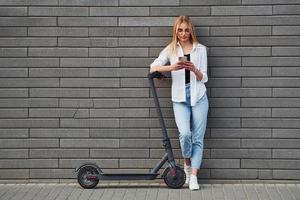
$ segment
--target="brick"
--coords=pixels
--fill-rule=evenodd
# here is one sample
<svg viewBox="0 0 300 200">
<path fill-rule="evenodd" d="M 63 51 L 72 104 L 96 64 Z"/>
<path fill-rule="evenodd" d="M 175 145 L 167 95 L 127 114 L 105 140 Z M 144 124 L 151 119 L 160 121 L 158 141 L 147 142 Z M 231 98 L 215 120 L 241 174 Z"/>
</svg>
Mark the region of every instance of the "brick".
<svg viewBox="0 0 300 200">
<path fill-rule="evenodd" d="M 272 35 L 299 35 L 300 33 L 300 27 L 298 26 L 273 26 L 272 31 Z"/>
<path fill-rule="evenodd" d="M 250 119 L 242 119 L 242 127 L 256 127 L 279 128 L 300 128 L 299 125 L 299 120 L 297 119 L 271 119 L 267 118 L 256 120 L 258 119 L 252 119 L 248 118 Z"/>
<path fill-rule="evenodd" d="M 0 14 L 1 12 L 0 16 L 27 16 L 27 8 L 25 7 L 5 7 L 0 8 Z"/>
<path fill-rule="evenodd" d="M 119 140 L 117 139 L 61 139 L 60 142 L 60 147 L 66 147 L 71 148 L 69 147 L 76 148 L 118 148 L 119 146 Z"/>
<path fill-rule="evenodd" d="M 153 127 L 160 127 L 159 122 L 157 119 L 148 119 L 148 121 L 145 117 L 145 119 L 121 119 L 120 122 L 120 127 L 129 128 L 136 128 Z M 176 127 L 175 121 L 172 119 L 165 119 L 165 123 L 166 127 Z"/>
<path fill-rule="evenodd" d="M 119 77 L 121 77 L 120 73 L 120 69 L 118 68 L 113 69 L 111 68 L 91 68 L 89 71 L 89 77 L 106 77 L 104 78 L 110 77 L 114 78 Z"/>
<path fill-rule="evenodd" d="M 123 118 L 137 118 L 148 117 L 149 115 L 149 109 L 139 109 L 133 108 L 135 109 L 90 109 L 90 117 L 93 118 L 103 117 L 104 118 L 118 118 L 116 117 Z"/>
<path fill-rule="evenodd" d="M 96 68 L 105 67 L 110 68 L 114 67 L 118 67 L 120 66 L 119 59 L 117 58 L 62 58 L 61 61 L 61 67 L 98 67 Z"/>
<path fill-rule="evenodd" d="M 148 56 L 148 49 L 146 48 L 90 48 L 89 51 L 89 56 L 94 57 L 116 57 L 144 57 Z"/>
<path fill-rule="evenodd" d="M 25 98 L 27 99 L 0 99 L 0 107 L 57 107 L 58 105 L 58 99 L 43 99 L 35 98 L 31 99 Z"/>
<path fill-rule="evenodd" d="M 16 36 L 27 36 L 27 28 L 25 27 L 7 27 L 9 28 L 4 27 L 2 28 L 1 26 L 0 31 L 0 36 L 14 37 L 14 36 L 18 37 Z"/>
<path fill-rule="evenodd" d="M 88 55 L 88 49 L 86 48 L 29 48 L 28 51 L 28 55 L 34 57 L 87 57 Z"/>
<path fill-rule="evenodd" d="M 275 56 L 300 56 L 300 48 L 298 47 L 272 47 L 272 55 Z"/>
<path fill-rule="evenodd" d="M 210 34 L 213 36 L 242 36 L 255 35 L 259 36 L 264 35 L 271 35 L 271 27 L 267 26 L 243 26 L 241 27 L 210 27 Z"/>
<path fill-rule="evenodd" d="M 90 129 L 90 137 L 93 138 L 148 138 L 149 136 L 149 129 Z"/>
<path fill-rule="evenodd" d="M 89 70 L 86 68 L 33 68 L 29 69 L 29 77 L 87 77 L 89 76 L 88 73 Z"/>
<path fill-rule="evenodd" d="M 160 158 L 165 154 L 165 150 L 163 149 L 150 149 L 150 158 Z M 181 158 L 182 156 L 181 150 L 179 149 L 174 149 L 173 147 L 173 153 L 175 158 Z M 204 150 L 203 154 L 203 158 L 207 158 L 208 153 L 206 153 L 208 152 Z"/>
<path fill-rule="evenodd" d="M 271 36 L 267 37 L 241 37 L 241 45 L 246 46 L 282 46 L 291 45 L 289 46 L 299 45 L 300 43 L 300 42 L 297 41 L 300 39 L 300 37 L 296 36 Z"/>
<path fill-rule="evenodd" d="M 205 169 L 212 168 L 220 169 L 233 168 L 240 168 L 240 160 L 238 159 L 203 159 L 203 165 L 202 163 L 201 168 L 207 168 Z"/>
<path fill-rule="evenodd" d="M 239 68 L 235 67 L 231 68 L 228 67 L 224 68 L 219 67 L 217 68 L 211 68 L 210 73 L 210 77 L 248 77 L 255 76 L 253 77 L 261 76 L 265 77 L 267 76 L 271 76 L 271 68 L 266 68 L 262 67 L 258 68 Z"/>
<path fill-rule="evenodd" d="M 142 158 L 149 157 L 149 150 L 147 149 L 100 149 L 102 150 L 95 149 L 91 149 L 90 151 L 91 157 L 92 158 L 124 158 Z"/>
<path fill-rule="evenodd" d="M 179 0 L 164 0 L 166 1 L 153 0 L 149 1 L 145 0 L 120 0 L 119 3 L 120 6 L 159 6 L 163 5 L 168 6 L 175 5 L 179 5 Z"/>
<path fill-rule="evenodd" d="M 109 97 L 136 97 L 134 98 L 141 97 L 149 97 L 149 89 L 131 89 L 121 88 L 119 89 L 90 89 L 90 96 L 93 97 L 104 97 L 102 96 Z"/>
<path fill-rule="evenodd" d="M 224 46 L 239 46 L 239 40 L 241 40 L 237 37 L 202 37 L 201 39 L 201 43 L 206 46 L 212 47 L 213 46 L 219 46 L 217 47 Z"/>
<path fill-rule="evenodd" d="M 57 58 L 0 58 L 0 67 L 59 67 L 59 59 Z"/>
<path fill-rule="evenodd" d="M 195 26 L 216 26 L 233 25 L 239 25 L 239 17 L 230 17 L 224 16 L 226 17 L 219 17 L 214 16 L 210 17 L 191 17 L 191 19 Z"/>
<path fill-rule="evenodd" d="M 118 39 L 116 38 L 59 38 L 58 41 L 58 46 L 69 47 L 117 47 L 118 45 Z"/>
<path fill-rule="evenodd" d="M 211 88 L 211 92 L 210 97 L 271 97 L 272 95 L 272 90 L 269 88 Z"/>
<path fill-rule="evenodd" d="M 60 86 L 63 87 L 103 87 L 119 87 L 119 83 L 118 79 L 108 79 L 100 78 L 102 79 L 94 78 L 85 78 L 87 79 L 81 78 L 61 78 L 61 81 Z"/>
<path fill-rule="evenodd" d="M 272 154 L 270 149 L 212 149 L 211 152 L 211 158 L 271 158 L 271 156 Z"/>
<path fill-rule="evenodd" d="M 61 179 L 63 178 L 68 179 L 75 178 L 74 169 L 30 169 L 30 178 L 33 179 Z M 54 194 L 56 193 L 51 193 Z"/>
<path fill-rule="evenodd" d="M 27 49 L 25 48 L 0 48 L 0 58 L 3 57 L 26 57 L 27 55 Z"/>
<path fill-rule="evenodd" d="M 209 56 L 208 60 L 209 66 L 214 67 L 220 66 L 223 67 L 227 66 L 231 67 L 239 66 L 243 65 L 241 64 L 242 62 L 240 57 L 216 57 L 210 58 Z"/>
<path fill-rule="evenodd" d="M 88 28 L 80 28 L 82 27 L 77 28 L 59 27 L 28 27 L 28 35 L 31 36 L 88 36 Z"/>
<path fill-rule="evenodd" d="M 257 129 L 253 128 L 249 129 L 240 129 L 216 128 L 212 128 L 211 131 L 211 138 L 271 138 L 272 134 L 271 129 Z"/>
<path fill-rule="evenodd" d="M 118 6 L 118 0 L 84 0 L 86 1 L 78 0 L 59 0 L 59 5 L 64 6 Z"/>
<path fill-rule="evenodd" d="M 9 68 L 7 69 L 0 69 L 0 77 L 27 77 L 28 73 L 28 69 L 24 68 L 19 69 L 17 68 Z"/>
<path fill-rule="evenodd" d="M 172 26 L 174 22 L 174 18 L 170 17 L 132 17 L 120 17 L 119 20 L 119 26 Z"/>
<path fill-rule="evenodd" d="M 54 109 L 50 108 L 52 109 L 29 109 L 29 117 L 34 118 L 88 118 L 89 116 L 89 110 L 85 109 L 64 109 L 60 108 L 58 109 Z"/>
<path fill-rule="evenodd" d="M 30 149 L 29 153 L 29 157 L 32 158 L 44 158 L 48 159 L 59 158 L 73 158 L 88 157 L 89 155 L 89 150 L 87 149 L 47 149 Z"/>
<path fill-rule="evenodd" d="M 205 139 L 204 144 L 205 147 L 208 148 L 215 148 L 213 149 L 218 148 L 240 148 L 240 140 L 238 139 Z"/>
<path fill-rule="evenodd" d="M 273 14 L 283 15 L 287 14 L 288 15 L 300 14 L 300 5 L 277 5 L 273 6 Z"/>
<path fill-rule="evenodd" d="M 258 170 L 254 169 L 233 169 L 235 170 L 227 169 L 222 170 L 218 169 L 212 169 L 211 172 L 211 178 L 222 179 L 257 179 L 258 177 Z"/>
<path fill-rule="evenodd" d="M 28 131 L 29 133 L 28 129 L 0 129 L 0 138 L 27 138 L 28 136 Z"/>
<path fill-rule="evenodd" d="M 27 5 L 28 5 L 28 0 L 17 0 L 19 1 L 11 0 L 1 0 L 0 3 L 0 5 L 24 5 L 22 6 Z"/>
<path fill-rule="evenodd" d="M 239 25 L 299 25 L 299 16 L 241 16 L 241 24 Z"/>
<path fill-rule="evenodd" d="M 74 27 L 79 26 L 117 26 L 117 17 L 58 17 L 58 26 L 70 26 Z"/>
<path fill-rule="evenodd" d="M 201 7 L 151 7 L 150 10 L 150 16 L 177 16 L 181 15 L 196 16 L 205 16 L 210 15 L 210 7 L 207 7 L 203 6 Z"/>
<path fill-rule="evenodd" d="M 297 70 L 297 67 L 272 67 L 272 75 L 275 76 L 294 76 L 298 77 L 300 74 L 299 70 Z"/>
<path fill-rule="evenodd" d="M 57 168 L 58 166 L 58 161 L 55 159 L 17 159 L 10 159 L 8 160 L 0 160 L 0 168 L 21 168 Z"/>
<path fill-rule="evenodd" d="M 264 108 L 266 109 L 260 108 L 211 108 L 209 113 L 209 117 L 220 117 L 224 118 L 231 117 L 271 117 L 271 109 Z M 272 116 L 273 118 L 274 112 L 273 114 L 274 109 L 272 112 Z"/>
<path fill-rule="evenodd" d="M 28 149 L 1 149 L 0 153 L 0 157 L 3 159 L 12 159 L 16 158 L 20 159 L 24 158 L 22 159 L 28 158 Z"/>
<path fill-rule="evenodd" d="M 272 149 L 272 158 L 283 159 L 299 159 L 300 157 L 300 150 L 298 149 L 288 149 L 290 150 L 284 149 Z"/>
<path fill-rule="evenodd" d="M 0 26 L 16 26 L 14 27 L 21 26 L 57 26 L 56 17 L 0 17 Z"/>
<path fill-rule="evenodd" d="M 133 7 L 91 7 L 90 10 L 90 16 L 149 16 L 149 8 L 145 7 L 137 7 L 139 8 Z"/>
<path fill-rule="evenodd" d="M 273 178 L 276 179 L 292 179 L 290 180 L 298 179 L 298 178 L 300 175 L 300 170 L 292 170 L 288 169 L 290 170 L 273 170 Z"/>
<path fill-rule="evenodd" d="M 61 119 L 60 122 L 60 127 L 69 128 L 110 128 L 119 127 L 119 120 L 117 119 Z"/>
<path fill-rule="evenodd" d="M 125 67 L 129 68 L 130 67 L 136 67 L 134 68 L 141 67 L 147 67 L 149 66 L 150 68 L 150 64 L 154 61 L 154 58 L 121 58 L 120 65 L 120 67 Z"/>
<path fill-rule="evenodd" d="M 261 179 L 272 179 L 273 177 L 273 170 L 258 169 L 258 178 Z"/>
<path fill-rule="evenodd" d="M 272 108 L 272 117 L 277 117 L 294 118 L 298 118 L 300 115 L 300 111 L 299 113 L 300 109 L 298 108 L 291 108 L 293 109 L 287 108 Z"/>
<path fill-rule="evenodd" d="M 120 165 L 119 163 L 121 169 L 122 168 L 151 168 L 156 165 L 159 161 L 159 159 L 133 159 L 135 160 L 131 159 L 120 159 Z"/>
<path fill-rule="evenodd" d="M 135 108 L 144 107 L 155 107 L 154 102 L 152 99 L 129 99 L 124 98 L 120 99 L 120 107 L 137 107 Z M 160 103 L 160 106 L 163 107 L 170 107 L 172 106 L 170 98 L 161 98 L 159 99 Z"/>
<path fill-rule="evenodd" d="M 96 108 L 112 108 L 119 107 L 119 99 L 93 99 L 93 106 L 91 107 Z"/>
<path fill-rule="evenodd" d="M 242 159 L 241 162 L 241 167 L 244 168 L 266 168 L 285 169 L 298 169 L 299 163 L 299 161 L 297 160 L 279 160 L 255 159 Z"/>
<path fill-rule="evenodd" d="M 59 80 L 55 78 L 49 78 L 45 79 L 41 78 L 16 78 L 18 79 L 12 78 L 1 78 L 0 81 L 0 85 L 3 87 L 58 87 L 59 85 Z"/>
<path fill-rule="evenodd" d="M 181 4 L 179 5 L 239 5 L 241 4 L 241 0 L 200 0 L 202 1 L 194 0 L 181 0 Z"/>
<path fill-rule="evenodd" d="M 127 36 L 148 36 L 148 28 L 140 27 L 103 27 L 99 28 L 95 27 L 89 27 L 89 36 L 110 36 L 114 37 Z"/>
<path fill-rule="evenodd" d="M 174 109 L 171 108 L 167 109 L 161 109 L 163 117 L 168 118 L 172 118 L 174 117 L 173 110 Z M 155 109 L 150 109 L 150 114 L 149 114 L 151 118 L 156 118 L 158 117 L 157 110 Z"/>
<path fill-rule="evenodd" d="M 239 128 L 241 126 L 240 123 L 240 119 L 230 118 L 221 119 L 215 118 L 211 118 L 213 119 L 208 120 L 208 124 L 207 127 L 212 128 Z"/>
<path fill-rule="evenodd" d="M 88 16 L 88 8 L 80 7 L 29 7 L 29 16 Z"/>
<path fill-rule="evenodd" d="M 211 47 L 210 50 L 210 55 L 213 56 L 270 56 L 271 54 L 271 49 L 268 47 Z"/>
<path fill-rule="evenodd" d="M 26 109 L 13 109 L 9 108 L 11 109 L 0 109 L 0 118 L 27 118 L 28 116 L 28 110 Z"/>
<path fill-rule="evenodd" d="M 299 129 L 273 129 L 272 137 L 275 138 L 300 138 Z"/>
<path fill-rule="evenodd" d="M 210 98 L 209 102 L 209 106 L 212 107 L 240 107 L 240 98 Z"/>
<path fill-rule="evenodd" d="M 0 178 L 3 179 L 28 179 L 29 177 L 29 169 L 0 169 Z"/>
<path fill-rule="evenodd" d="M 60 0 L 28 0 L 28 4 L 31 5 L 58 5 L 58 1 Z"/>
<path fill-rule="evenodd" d="M 242 81 L 242 86 L 245 87 L 295 87 L 295 86 L 300 84 L 300 80 L 296 78 L 243 78 Z"/>
<path fill-rule="evenodd" d="M 272 57 L 272 66 L 281 66 L 279 67 L 287 66 L 289 67 L 294 66 L 298 66 L 299 64 L 300 58 L 298 57 Z"/>
<path fill-rule="evenodd" d="M 17 139 L 13 138 L 15 139 L 1 139 L 0 142 L 1 145 L 0 146 L 2 148 L 10 149 L 17 148 L 46 148 L 59 147 L 59 140 L 57 139 Z"/>
<path fill-rule="evenodd" d="M 300 103 L 300 100 L 299 102 L 298 98 L 243 98 L 241 102 L 241 107 L 299 107 Z"/>
<path fill-rule="evenodd" d="M 291 149 L 295 148 L 299 148 L 299 139 L 280 139 L 276 138 L 278 139 L 242 139 L 241 143 L 241 147 L 244 148 L 274 148 L 274 149 L 278 148 Z M 285 127 L 280 127 L 283 128 Z"/>
<path fill-rule="evenodd" d="M 89 137 L 89 129 L 65 129 L 61 128 L 57 129 L 53 129 L 49 128 L 45 129 L 35 129 L 31 128 L 30 131 L 30 137 L 35 138 L 85 138 Z"/>
<path fill-rule="evenodd" d="M 0 127 L 5 128 L 29 128 L 34 127 L 38 128 L 47 127 L 58 127 L 59 125 L 59 121 L 56 119 L 1 119 L 0 122 Z"/>
<path fill-rule="evenodd" d="M 233 15 L 272 15 L 272 6 L 212 6 L 211 9 L 211 15 Z"/>
<path fill-rule="evenodd" d="M 89 95 L 89 91 L 88 89 L 70 88 L 30 88 L 30 97 L 88 97 Z"/>
<path fill-rule="evenodd" d="M 157 47 L 165 46 L 169 44 L 171 40 L 170 38 L 146 37 L 148 38 L 120 38 L 119 41 L 119 46 L 122 47 L 132 47 L 136 46 L 141 47 L 150 46 Z"/>
<path fill-rule="evenodd" d="M 125 78 L 121 78 L 121 83 L 120 81 L 121 87 L 148 87 L 149 85 L 148 80 L 140 78 Z M 133 77 L 133 76 L 140 77 L 148 73 L 143 73 L 143 71 L 147 71 L 149 70 L 138 70 L 134 72 L 137 74 L 130 75 Z M 159 92 L 164 90 L 164 93 L 168 93 L 167 96 L 170 97 L 169 93 L 171 92 L 165 91 L 165 89 L 161 88 Z M 125 72 L 129 74 L 130 74 L 131 70 L 129 70 Z M 160 94 L 159 95 L 160 97 L 164 97 Z M 135 72 L 140 72 L 139 74 L 137 73 Z M 165 84 L 164 82 L 163 84 Z M 162 86 L 161 84 L 160 86 Z"/>
<path fill-rule="evenodd" d="M 88 108 L 93 107 L 93 99 L 60 99 L 59 106 L 59 107 L 72 108 Z"/>
<path fill-rule="evenodd" d="M 120 73 L 121 77 L 127 77 L 129 78 L 134 77 L 138 77 L 138 78 L 142 77 L 146 77 L 146 76 L 149 72 L 149 68 L 122 68 L 121 70 L 120 68 Z M 140 79 L 138 80 L 142 80 L 146 81 L 146 79 Z M 149 86 L 149 83 L 146 85 Z"/>
<path fill-rule="evenodd" d="M 241 85 L 241 79 L 239 78 L 210 78 L 210 82 L 207 83 L 207 86 L 210 87 L 240 87 Z"/>
</svg>

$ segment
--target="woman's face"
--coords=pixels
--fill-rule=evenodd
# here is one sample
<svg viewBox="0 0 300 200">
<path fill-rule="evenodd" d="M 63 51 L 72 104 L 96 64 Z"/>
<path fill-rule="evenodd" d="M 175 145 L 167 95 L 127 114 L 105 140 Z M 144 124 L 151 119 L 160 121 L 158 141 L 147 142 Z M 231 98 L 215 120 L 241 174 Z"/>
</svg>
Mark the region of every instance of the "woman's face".
<svg viewBox="0 0 300 200">
<path fill-rule="evenodd" d="M 191 30 L 190 29 L 186 23 L 182 23 L 178 26 L 177 31 L 177 37 L 180 43 L 181 42 L 185 42 L 190 41 L 191 34 Z"/>
</svg>

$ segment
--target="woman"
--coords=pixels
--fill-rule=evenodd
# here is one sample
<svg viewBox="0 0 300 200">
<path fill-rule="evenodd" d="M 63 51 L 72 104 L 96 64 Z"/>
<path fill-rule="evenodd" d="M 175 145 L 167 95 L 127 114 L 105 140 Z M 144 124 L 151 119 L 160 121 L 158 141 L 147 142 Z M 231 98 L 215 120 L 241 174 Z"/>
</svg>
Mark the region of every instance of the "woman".
<svg viewBox="0 0 300 200">
<path fill-rule="evenodd" d="M 193 24 L 188 16 L 179 16 L 176 20 L 173 29 L 173 40 L 167 47 L 163 49 L 158 58 L 157 57 L 151 65 L 150 72 L 158 71 L 161 72 L 166 72 L 171 71 L 172 77 L 172 96 L 173 108 L 175 119 L 179 132 L 179 137 L 183 158 L 184 156 L 184 170 L 186 174 L 186 183 L 188 183 L 191 190 L 198 190 L 199 188 L 197 178 L 197 174 L 201 164 L 203 151 L 203 141 L 206 128 L 208 108 L 208 100 L 206 92 L 206 88 L 204 83 L 208 81 L 207 70 L 207 60 L 206 47 L 200 44 L 197 40 Z M 179 57 L 182 57 L 186 55 L 187 61 L 179 61 Z M 166 65 L 169 61 L 170 65 Z"/>
</svg>

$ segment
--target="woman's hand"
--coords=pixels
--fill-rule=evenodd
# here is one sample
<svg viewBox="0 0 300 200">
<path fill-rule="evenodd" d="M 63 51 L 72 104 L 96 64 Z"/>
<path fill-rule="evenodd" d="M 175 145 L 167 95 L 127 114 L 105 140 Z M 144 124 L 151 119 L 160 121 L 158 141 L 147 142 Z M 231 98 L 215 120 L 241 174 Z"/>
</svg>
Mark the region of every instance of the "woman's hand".
<svg viewBox="0 0 300 200">
<path fill-rule="evenodd" d="M 178 62 L 172 65 L 171 66 L 172 70 L 170 71 L 175 71 L 185 68 L 184 64 L 185 66 L 185 62 L 183 61 L 178 61 Z"/>
<path fill-rule="evenodd" d="M 184 68 L 193 72 L 196 73 L 197 69 L 193 63 L 189 61 L 185 61 L 187 62 L 184 62 Z"/>
</svg>

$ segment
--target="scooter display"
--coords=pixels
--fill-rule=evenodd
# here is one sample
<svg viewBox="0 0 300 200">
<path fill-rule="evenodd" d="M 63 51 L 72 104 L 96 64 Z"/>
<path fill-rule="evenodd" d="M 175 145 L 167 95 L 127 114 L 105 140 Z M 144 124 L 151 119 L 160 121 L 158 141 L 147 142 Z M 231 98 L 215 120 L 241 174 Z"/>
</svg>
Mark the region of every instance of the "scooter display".
<svg viewBox="0 0 300 200">
<path fill-rule="evenodd" d="M 162 174 L 164 181 L 169 188 L 181 188 L 185 182 L 186 176 L 182 168 L 177 165 L 174 158 L 171 144 L 167 132 L 165 124 L 161 110 L 155 86 L 154 79 L 156 78 L 158 79 L 165 78 L 165 76 L 159 72 L 148 73 L 148 79 L 149 83 L 153 96 L 156 108 L 159 118 L 160 125 L 162 129 L 163 147 L 164 145 L 165 152 L 164 156 L 160 160 L 153 168 L 149 173 L 141 174 L 122 174 L 108 173 L 104 173 L 99 166 L 95 163 L 84 163 L 77 167 L 75 171 L 77 172 L 77 180 L 81 187 L 89 189 L 96 187 L 100 180 L 153 180 L 159 175 L 159 171 L 167 161 L 168 165 L 164 170 Z"/>
</svg>

